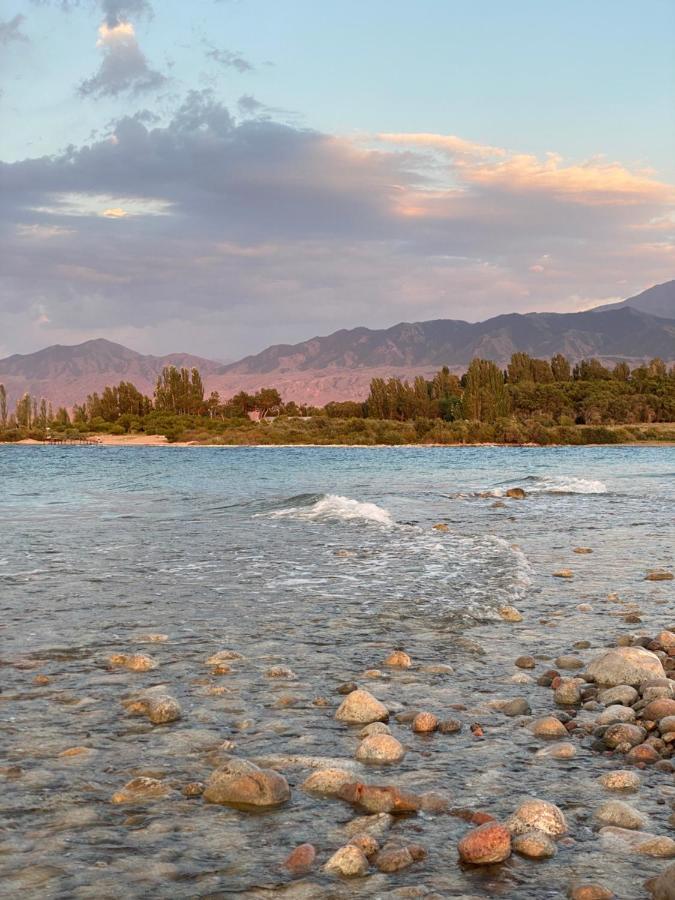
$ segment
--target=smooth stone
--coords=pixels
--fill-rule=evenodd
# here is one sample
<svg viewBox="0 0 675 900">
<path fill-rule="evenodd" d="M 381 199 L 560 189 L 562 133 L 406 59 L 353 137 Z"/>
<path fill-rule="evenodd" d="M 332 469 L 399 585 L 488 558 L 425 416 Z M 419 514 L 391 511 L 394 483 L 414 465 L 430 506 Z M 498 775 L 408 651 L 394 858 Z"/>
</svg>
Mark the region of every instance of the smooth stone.
<svg viewBox="0 0 675 900">
<path fill-rule="evenodd" d="M 599 884 L 585 884 L 572 887 L 568 894 L 569 900 L 615 900 L 615 894 L 610 890 Z"/>
<path fill-rule="evenodd" d="M 647 817 L 631 806 L 621 801 L 615 800 L 611 800 L 605 802 L 595 813 L 594 819 L 602 825 L 609 826 L 616 826 L 622 828 L 634 830 L 642 830 L 646 826 L 648 821 Z"/>
<path fill-rule="evenodd" d="M 340 798 L 371 813 L 384 812 L 398 815 L 417 812 L 420 806 L 420 798 L 413 794 L 388 785 L 368 785 L 362 782 L 355 781 L 343 785 L 338 794 Z"/>
<path fill-rule="evenodd" d="M 402 668 L 407 669 L 412 666 L 412 659 L 407 653 L 400 649 L 392 652 L 384 661 L 384 665 L 393 668 Z"/>
<path fill-rule="evenodd" d="M 271 769 L 262 769 L 247 760 L 231 759 L 213 772 L 207 781 L 203 797 L 206 802 L 238 807 L 277 807 L 290 799 L 290 789 L 284 776 Z"/>
<path fill-rule="evenodd" d="M 618 723 L 608 727 L 603 736 L 603 740 L 606 746 L 613 750 L 623 744 L 633 747 L 642 743 L 645 739 L 646 735 L 646 731 L 640 726 L 628 723 Z"/>
<path fill-rule="evenodd" d="M 664 630 L 657 635 L 655 640 L 665 649 L 671 648 L 675 648 L 675 632 L 668 630 Z"/>
<path fill-rule="evenodd" d="M 369 868 L 368 860 L 363 851 L 356 846 L 351 844 L 340 848 L 333 854 L 324 867 L 326 871 L 338 874 L 347 877 L 357 877 L 366 875 Z"/>
<path fill-rule="evenodd" d="M 646 885 L 652 897 L 652 900 L 675 900 L 675 864 L 671 864 L 655 878 L 650 880 Z"/>
<path fill-rule="evenodd" d="M 379 850 L 379 844 L 376 838 L 373 835 L 363 832 L 355 835 L 348 843 L 358 847 L 368 859 L 375 855 Z"/>
<path fill-rule="evenodd" d="M 387 833 L 394 823 L 394 818 L 391 814 L 383 812 L 365 816 L 360 816 L 348 822 L 344 827 L 345 832 L 351 836 L 365 833 L 374 837 L 382 837 Z"/>
<path fill-rule="evenodd" d="M 418 861 L 426 858 L 427 854 L 426 850 L 418 844 L 411 844 L 404 847 L 398 848 L 384 849 L 378 853 L 374 861 L 376 866 L 381 872 L 388 873 L 393 873 L 409 867 L 409 866 Z"/>
<path fill-rule="evenodd" d="M 638 686 L 647 681 L 658 678 L 665 678 L 665 673 L 661 660 L 653 653 L 640 646 L 625 646 L 609 650 L 594 659 L 587 668 L 586 672 L 589 678 L 599 684 L 611 687 L 619 685 L 625 685 Z"/>
<path fill-rule="evenodd" d="M 507 605 L 502 607 L 497 611 L 502 620 L 513 623 L 518 623 L 523 621 L 523 616 L 515 607 Z"/>
<path fill-rule="evenodd" d="M 547 716 L 536 719 L 526 727 L 537 737 L 546 738 L 559 738 L 568 736 L 568 731 L 559 719 L 552 716 Z"/>
<path fill-rule="evenodd" d="M 111 801 L 114 804 L 141 803 L 150 800 L 165 799 L 173 793 L 169 786 L 161 780 L 155 778 L 140 776 L 126 783 L 122 789 L 113 794 Z"/>
<path fill-rule="evenodd" d="M 140 715 L 145 716 L 154 724 L 166 724 L 180 719 L 182 715 L 181 707 L 177 700 L 169 695 L 150 694 L 144 697 L 131 698 L 121 702 L 130 715 Z"/>
<path fill-rule="evenodd" d="M 564 655 L 556 658 L 554 661 L 554 665 L 558 668 L 566 670 L 573 670 L 583 668 L 584 662 L 579 658 L 572 655 Z"/>
<path fill-rule="evenodd" d="M 639 775 L 633 771 L 629 770 L 616 770 L 602 775 L 598 780 L 605 789 L 613 791 L 638 791 L 641 782 Z"/>
<path fill-rule="evenodd" d="M 422 711 L 416 715 L 411 724 L 412 731 L 416 733 L 430 733 L 436 731 L 439 725 L 439 719 L 433 714 L 426 711 Z"/>
<path fill-rule="evenodd" d="M 594 551 L 591 548 L 578 546 L 578 547 L 573 548 L 573 553 L 581 555 L 590 554 Z"/>
<path fill-rule="evenodd" d="M 652 570 L 645 576 L 645 580 L 652 581 L 671 581 L 675 576 L 671 572 L 664 570 Z"/>
<path fill-rule="evenodd" d="M 314 793 L 323 796 L 337 796 L 343 786 L 353 780 L 353 774 L 344 770 L 336 768 L 327 768 L 312 773 L 301 785 L 302 790 L 309 793 Z"/>
<path fill-rule="evenodd" d="M 605 708 L 600 714 L 597 719 L 597 725 L 609 725 L 619 723 L 631 723 L 635 721 L 636 715 L 635 710 L 628 706 L 618 705 L 613 705 Z"/>
<path fill-rule="evenodd" d="M 566 579 L 570 579 L 574 577 L 574 574 L 572 570 L 565 568 L 566 569 L 561 569 L 553 573 L 553 577 L 561 578 Z"/>
<path fill-rule="evenodd" d="M 454 674 L 454 670 L 451 665 L 443 664 L 432 664 L 420 666 L 419 671 L 420 673 L 440 675 L 449 675 Z"/>
<path fill-rule="evenodd" d="M 552 803 L 537 799 L 528 799 L 520 804 L 516 810 L 507 821 L 506 825 L 513 835 L 523 834 L 529 831 L 540 831 L 547 835 L 555 837 L 561 836 L 567 832 L 567 825 L 564 815 L 560 809 Z"/>
<path fill-rule="evenodd" d="M 575 745 L 570 742 L 559 742 L 541 749 L 534 755 L 537 757 L 548 757 L 558 759 L 569 759 L 575 757 L 577 752 Z"/>
<path fill-rule="evenodd" d="M 460 732 L 462 729 L 462 724 L 459 720 L 453 719 L 449 719 L 447 720 L 442 720 L 439 724 L 438 731 L 442 734 L 452 734 Z"/>
<path fill-rule="evenodd" d="M 534 678 L 523 671 L 516 673 L 510 678 L 510 682 L 516 684 L 531 684 L 535 683 Z"/>
<path fill-rule="evenodd" d="M 206 661 L 208 665 L 217 665 L 221 663 L 238 660 L 243 660 L 244 658 L 242 654 L 230 649 L 223 649 L 210 656 Z"/>
<path fill-rule="evenodd" d="M 621 705 L 630 706 L 638 700 L 639 696 L 638 692 L 634 687 L 627 685 L 620 685 L 601 691 L 598 695 L 597 699 L 606 706 Z"/>
<path fill-rule="evenodd" d="M 377 721 L 386 721 L 389 717 L 389 713 L 386 707 L 370 693 L 362 689 L 358 689 L 348 694 L 338 709 L 335 715 L 336 720 L 352 724 L 367 724 Z"/>
<path fill-rule="evenodd" d="M 536 665 L 535 657 L 529 656 L 520 656 L 515 660 L 514 665 L 519 668 L 524 669 L 534 669 Z"/>
<path fill-rule="evenodd" d="M 359 736 L 362 738 L 377 734 L 392 734 L 389 726 L 382 722 L 374 722 L 367 725 L 359 732 Z"/>
<path fill-rule="evenodd" d="M 391 735 L 385 734 L 375 734 L 364 738 L 357 748 L 355 756 L 359 762 L 389 764 L 401 761 L 405 755 L 405 749 L 399 741 Z"/>
<path fill-rule="evenodd" d="M 511 854 L 511 835 L 508 829 L 497 821 L 485 823 L 470 831 L 458 842 L 458 852 L 461 861 L 472 865 L 490 865 L 505 861 Z"/>
<path fill-rule="evenodd" d="M 502 713 L 510 717 L 525 715 L 529 715 L 531 713 L 531 709 L 526 699 L 522 698 L 516 698 L 505 703 L 501 708 Z"/>
<path fill-rule="evenodd" d="M 675 719 L 675 700 L 669 698 L 663 697 L 650 701 L 642 711 L 642 718 L 646 720 L 659 722 L 663 719 L 669 717 Z"/>
<path fill-rule="evenodd" d="M 159 664 L 155 659 L 146 654 L 114 654 L 110 656 L 108 661 L 111 668 L 124 668 L 130 671 L 139 672 L 145 672 L 153 670 L 157 668 Z"/>
<path fill-rule="evenodd" d="M 514 851 L 526 857 L 536 859 L 543 859 L 550 858 L 556 855 L 557 849 L 555 845 L 549 836 L 540 831 L 532 831 L 517 835 L 513 838 L 512 847 Z"/>
<path fill-rule="evenodd" d="M 675 841 L 669 837 L 612 826 L 606 826 L 600 829 L 599 834 L 610 846 L 619 846 L 623 853 L 627 850 L 643 855 L 656 858 L 675 858 Z"/>
<path fill-rule="evenodd" d="M 660 733 L 664 735 L 675 732 L 675 716 L 668 716 L 661 719 L 658 724 Z"/>
<path fill-rule="evenodd" d="M 524 499 L 527 495 L 525 490 L 519 487 L 513 487 L 505 490 L 505 496 L 511 499 Z"/>
<path fill-rule="evenodd" d="M 287 857 L 282 866 L 295 875 L 300 875 L 305 874 L 313 868 L 316 857 L 316 849 L 311 843 L 304 843 L 295 848 Z"/>
<path fill-rule="evenodd" d="M 278 665 L 270 668 L 265 672 L 266 677 L 274 679 L 278 679 L 293 680 L 297 678 L 294 672 L 289 667 L 282 665 Z"/>
<path fill-rule="evenodd" d="M 575 679 L 562 679 L 554 692 L 554 700 L 557 704 L 571 706 L 580 704 L 582 700 L 582 696 L 581 689 L 578 683 Z"/>
</svg>

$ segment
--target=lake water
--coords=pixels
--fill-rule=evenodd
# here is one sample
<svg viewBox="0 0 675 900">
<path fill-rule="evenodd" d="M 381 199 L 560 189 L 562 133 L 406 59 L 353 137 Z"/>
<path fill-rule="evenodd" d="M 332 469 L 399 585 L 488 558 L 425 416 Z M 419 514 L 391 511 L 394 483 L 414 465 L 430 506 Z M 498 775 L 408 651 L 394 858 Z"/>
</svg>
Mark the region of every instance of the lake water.
<svg viewBox="0 0 675 900">
<path fill-rule="evenodd" d="M 266 896 L 272 891 L 295 897 L 404 896 L 391 892 L 414 884 L 447 897 L 564 897 L 572 877 L 600 879 L 624 898 L 644 897 L 643 879 L 663 869 L 663 861 L 621 856 L 601 845 L 591 815 L 606 797 L 596 783 L 599 773 L 620 766 L 579 743 L 579 754 L 570 762 L 534 759 L 541 745 L 525 730 L 487 705 L 492 700 L 526 695 L 535 713 L 552 711 L 551 690 L 512 682 L 514 659 L 523 652 L 553 658 L 584 638 L 597 650 L 623 634 L 653 633 L 675 623 L 673 582 L 646 583 L 645 572 L 674 564 L 675 447 L 500 448 L 149 448 L 0 446 L 0 623 L 4 775 L 0 894 L 41 897 L 197 897 Z M 299 764 L 282 768 L 294 792 L 289 806 L 256 816 L 180 797 L 132 807 L 110 805 L 110 796 L 138 773 L 165 778 L 178 790 L 189 781 L 204 780 L 224 756 L 223 741 L 234 741 L 234 754 L 252 759 L 288 754 L 353 760 L 358 732 L 335 722 L 336 687 L 354 679 L 396 710 L 424 708 L 466 723 L 460 735 L 417 737 L 403 724 L 391 728 L 409 750 L 403 762 L 382 772 L 354 768 L 370 781 L 447 794 L 454 804 L 507 816 L 520 795 L 532 794 L 559 804 L 568 816 L 572 841 L 546 864 L 515 858 L 496 870 L 467 872 L 456 865 L 456 843 L 468 826 L 452 816 L 426 814 L 394 824 L 391 835 L 424 844 L 430 856 L 408 871 L 345 883 L 316 872 L 295 884 L 278 867 L 292 847 L 311 839 L 323 861 L 346 840 L 342 827 L 355 813 L 340 801 L 311 798 L 297 788 L 310 771 Z M 160 728 L 126 714 L 119 699 L 150 685 L 164 685 L 183 705 L 182 721 Z M 651 830 L 668 834 L 672 777 L 648 770 L 636 805 L 651 816 Z M 450 664 L 453 676 L 407 672 L 365 677 L 396 646 L 404 646 L 418 664 Z M 111 652 L 150 652 L 161 665 L 146 675 L 108 670 Z M 229 676 L 214 678 L 204 660 L 221 648 L 234 648 L 247 657 Z M 520 625 L 504 623 L 496 610 L 514 604 L 525 617 Z M 280 663 L 293 669 L 295 680 L 270 680 L 265 671 Z M 510 485 L 526 488 L 526 500 L 499 500 Z M 165 644 L 139 643 L 146 632 L 166 632 Z M 477 744 L 466 726 L 481 721 L 487 737 Z M 628 625 L 623 616 L 639 608 L 643 624 Z M 575 570 L 570 581 L 550 577 L 563 566 Z M 79 757 L 58 756 L 73 745 L 89 748 Z M 594 549 L 588 556 L 571 553 L 578 544 Z M 33 685 L 35 674 L 50 676 L 50 684 Z"/>
</svg>

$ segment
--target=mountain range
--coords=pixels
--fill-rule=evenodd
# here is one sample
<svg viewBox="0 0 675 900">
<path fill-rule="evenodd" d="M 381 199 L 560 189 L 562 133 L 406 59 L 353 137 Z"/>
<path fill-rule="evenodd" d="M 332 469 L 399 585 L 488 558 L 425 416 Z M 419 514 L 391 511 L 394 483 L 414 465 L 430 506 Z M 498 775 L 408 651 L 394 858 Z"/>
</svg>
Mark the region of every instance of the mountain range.
<svg viewBox="0 0 675 900">
<path fill-rule="evenodd" d="M 594 356 L 610 364 L 624 359 L 633 366 L 656 356 L 675 363 L 675 281 L 669 281 L 626 300 L 584 312 L 505 314 L 477 323 L 445 319 L 414 323 L 401 323 L 387 329 L 353 328 L 291 345 L 276 345 L 229 365 L 185 353 L 162 356 L 144 355 L 104 339 L 91 340 L 75 346 L 54 345 L 31 354 L 10 356 L 0 361 L 0 383 L 4 383 L 13 402 L 25 392 L 50 400 L 55 407 L 83 401 L 87 394 L 123 380 L 133 382 L 140 390 L 151 395 L 158 375 L 166 364 L 199 368 L 207 390 L 218 390 L 224 399 L 241 390 L 254 391 L 263 386 L 276 386 L 285 398 L 321 405 L 332 400 L 364 399 L 372 377 L 430 375 L 443 365 L 462 372 L 474 356 L 492 359 L 504 367 L 513 352 L 524 351 L 536 357 L 548 357 L 560 352 L 573 361 Z"/>
</svg>

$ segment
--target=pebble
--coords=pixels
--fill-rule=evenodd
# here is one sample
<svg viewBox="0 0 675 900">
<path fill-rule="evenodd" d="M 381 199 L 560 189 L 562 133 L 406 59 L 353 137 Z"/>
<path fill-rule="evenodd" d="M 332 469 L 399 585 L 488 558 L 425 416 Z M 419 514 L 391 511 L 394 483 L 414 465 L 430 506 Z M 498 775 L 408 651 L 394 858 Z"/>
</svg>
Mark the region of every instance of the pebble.
<svg viewBox="0 0 675 900">
<path fill-rule="evenodd" d="M 387 833 L 394 823 L 394 817 L 388 813 L 381 812 L 371 815 L 357 817 L 348 822 L 344 827 L 346 833 L 352 836 L 364 833 L 377 837 L 382 837 Z"/>
<path fill-rule="evenodd" d="M 603 775 L 599 778 L 599 782 L 606 790 L 631 792 L 639 790 L 640 785 L 640 778 L 638 774 L 630 770 L 614 770 Z"/>
<path fill-rule="evenodd" d="M 113 794 L 111 801 L 114 804 L 142 803 L 148 800 L 164 799 L 172 793 L 171 789 L 161 780 L 154 778 L 141 776 L 133 779 L 125 784 L 122 789 Z"/>
<path fill-rule="evenodd" d="M 516 698 L 505 703 L 501 708 L 502 713 L 510 717 L 525 715 L 529 715 L 531 713 L 531 709 L 527 700 L 523 698 Z"/>
<path fill-rule="evenodd" d="M 459 720 L 453 719 L 446 720 L 442 720 L 439 724 L 438 729 L 441 734 L 452 734 L 460 732 L 462 728 L 462 724 Z"/>
<path fill-rule="evenodd" d="M 642 711 L 642 718 L 646 720 L 658 722 L 667 717 L 671 717 L 675 720 L 675 700 L 669 698 L 664 697 L 651 700 Z"/>
<path fill-rule="evenodd" d="M 323 796 L 338 796 L 342 787 L 353 780 L 353 774 L 342 769 L 334 768 L 328 768 L 314 772 L 302 783 L 301 788 L 305 792 L 317 794 Z"/>
<path fill-rule="evenodd" d="M 637 725 L 628 723 L 618 723 L 608 727 L 603 736 L 603 740 L 606 746 L 613 750 L 623 744 L 633 747 L 643 742 L 646 736 L 646 731 L 641 727 Z"/>
<path fill-rule="evenodd" d="M 210 656 L 206 661 L 208 665 L 217 665 L 224 662 L 239 660 L 243 660 L 245 658 L 239 652 L 229 649 L 223 649 Z"/>
<path fill-rule="evenodd" d="M 369 859 L 379 851 L 379 844 L 377 840 L 373 835 L 366 832 L 363 832 L 355 835 L 348 843 L 358 847 L 359 847 L 367 858 Z"/>
<path fill-rule="evenodd" d="M 645 580 L 652 581 L 668 581 L 673 580 L 674 576 L 671 572 L 664 570 L 652 570 L 645 576 Z"/>
<path fill-rule="evenodd" d="M 557 668 L 568 670 L 573 670 L 582 668 L 584 664 L 580 658 L 572 655 L 563 655 L 555 659 L 554 662 Z"/>
<path fill-rule="evenodd" d="M 522 834 L 535 830 L 542 832 L 547 835 L 555 837 L 561 836 L 567 832 L 567 825 L 564 815 L 560 809 L 552 803 L 537 799 L 528 799 L 521 803 L 506 824 L 509 830 L 513 835 Z"/>
<path fill-rule="evenodd" d="M 550 858 L 556 855 L 557 850 L 555 845 L 548 835 L 540 831 L 530 831 L 515 836 L 512 841 L 512 847 L 514 851 L 526 857 L 536 859 L 543 859 Z"/>
<path fill-rule="evenodd" d="M 570 742 L 559 742 L 541 749 L 534 755 L 537 757 L 548 757 L 558 759 L 569 759 L 575 757 L 577 752 L 575 745 Z"/>
<path fill-rule="evenodd" d="M 295 875 L 302 875 L 308 873 L 313 868 L 316 857 L 316 849 L 311 843 L 304 843 L 295 848 L 287 857 L 282 866 Z"/>
<path fill-rule="evenodd" d="M 502 620 L 513 623 L 523 622 L 523 616 L 515 607 L 507 605 L 508 606 L 502 606 L 498 611 L 498 613 L 502 619 Z"/>
<path fill-rule="evenodd" d="M 154 724 L 166 724 L 180 719 L 182 715 L 181 706 L 176 699 L 168 695 L 161 695 L 154 694 L 144 697 L 140 697 L 123 700 L 122 704 L 130 715 L 144 715 Z"/>
<path fill-rule="evenodd" d="M 367 725 L 359 732 L 359 736 L 362 738 L 377 734 L 390 734 L 391 732 L 389 726 L 382 722 L 374 722 Z"/>
<path fill-rule="evenodd" d="M 552 716 L 547 716 L 536 719 L 528 725 L 529 730 L 537 737 L 544 738 L 556 738 L 568 736 L 568 731 L 559 719 Z"/>
<path fill-rule="evenodd" d="M 582 697 L 581 689 L 576 679 L 561 679 L 554 692 L 554 700 L 557 704 L 571 706 L 577 705 L 581 703 Z"/>
<path fill-rule="evenodd" d="M 635 721 L 636 715 L 635 710 L 629 706 L 617 705 L 613 705 L 605 708 L 600 714 L 597 719 L 597 725 L 608 725 L 618 723 L 631 723 Z"/>
<path fill-rule="evenodd" d="M 206 802 L 243 808 L 252 807 L 277 807 L 290 799 L 290 789 L 284 776 L 271 769 L 262 769 L 247 760 L 239 759 L 231 759 L 214 771 L 207 781 L 203 796 Z"/>
<path fill-rule="evenodd" d="M 331 857 L 325 865 L 325 871 L 332 872 L 347 877 L 354 877 L 363 876 L 367 874 L 369 867 L 368 860 L 362 850 L 355 846 L 350 844 L 340 848 Z"/>
<path fill-rule="evenodd" d="M 597 699 L 606 706 L 619 705 L 630 706 L 638 700 L 639 696 L 638 692 L 634 687 L 627 685 L 620 685 L 601 691 L 598 695 Z"/>
<path fill-rule="evenodd" d="M 109 659 L 109 664 L 111 668 L 124 668 L 130 671 L 139 672 L 144 672 L 153 670 L 157 668 L 159 664 L 155 659 L 145 654 L 113 654 Z"/>
<path fill-rule="evenodd" d="M 415 862 L 426 858 L 427 854 L 426 850 L 418 844 L 411 844 L 401 848 L 397 848 L 385 849 L 378 853 L 375 859 L 375 864 L 380 871 L 386 873 L 393 873 L 401 870 L 407 868 Z"/>
<path fill-rule="evenodd" d="M 412 666 L 412 659 L 407 653 L 400 649 L 392 652 L 384 661 L 384 665 L 390 667 L 407 669 Z"/>
<path fill-rule="evenodd" d="M 574 577 L 573 571 L 565 568 L 566 569 L 561 569 L 553 573 L 553 577 L 563 578 L 566 579 L 570 579 Z"/>
<path fill-rule="evenodd" d="M 636 830 L 642 830 L 647 824 L 648 818 L 628 804 L 617 800 L 611 800 L 606 802 L 595 812 L 595 819 L 599 824 L 607 826 L 616 826 L 627 829 Z"/>
<path fill-rule="evenodd" d="M 371 763 L 389 764 L 401 761 L 405 755 L 405 750 L 401 743 L 392 735 L 384 734 L 374 734 L 363 739 L 357 748 L 355 756 L 360 762 Z"/>
<path fill-rule="evenodd" d="M 459 840 L 458 849 L 459 857 L 462 862 L 474 865 L 489 865 L 505 861 L 511 854 L 511 834 L 505 826 L 496 821 L 485 823 L 470 831 Z"/>
<path fill-rule="evenodd" d="M 420 806 L 420 798 L 413 794 L 388 785 L 368 785 L 362 782 L 355 781 L 343 785 L 338 794 L 340 798 L 371 813 L 384 812 L 398 815 L 417 812 Z"/>
<path fill-rule="evenodd" d="M 348 694 L 338 709 L 335 716 L 337 720 L 352 724 L 367 724 L 377 721 L 386 721 L 389 717 L 389 713 L 386 707 L 370 693 L 362 689 L 357 689 Z"/>
<path fill-rule="evenodd" d="M 416 733 L 430 733 L 436 731 L 439 725 L 439 718 L 430 712 L 422 711 L 416 715 L 411 724 L 412 731 Z"/>
<path fill-rule="evenodd" d="M 593 553 L 593 551 L 591 548 L 578 546 L 580 547 L 576 547 L 572 549 L 575 554 L 580 554 L 580 555 Z"/>
<path fill-rule="evenodd" d="M 268 669 L 265 674 L 267 678 L 275 678 L 289 680 L 293 680 L 297 677 L 293 671 L 289 667 L 282 665 L 277 665 Z"/>
<path fill-rule="evenodd" d="M 529 656 L 519 656 L 515 661 L 514 665 L 519 668 L 524 669 L 534 669 L 536 665 L 535 657 Z"/>
<path fill-rule="evenodd" d="M 568 895 L 570 900 L 614 900 L 615 894 L 610 890 L 599 884 L 583 884 L 571 888 Z"/>
</svg>

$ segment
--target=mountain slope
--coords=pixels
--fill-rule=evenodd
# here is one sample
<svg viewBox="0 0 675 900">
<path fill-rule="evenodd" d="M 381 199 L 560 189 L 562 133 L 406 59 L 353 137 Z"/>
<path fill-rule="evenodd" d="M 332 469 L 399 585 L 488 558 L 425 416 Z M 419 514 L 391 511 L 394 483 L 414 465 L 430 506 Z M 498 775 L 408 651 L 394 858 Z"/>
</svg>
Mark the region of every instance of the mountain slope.
<svg viewBox="0 0 675 900">
<path fill-rule="evenodd" d="M 670 319 L 675 319 L 675 279 L 652 287 L 635 296 L 613 304 L 598 307 L 593 311 L 603 311 L 628 307 L 641 311 L 650 315 Z"/>
</svg>

